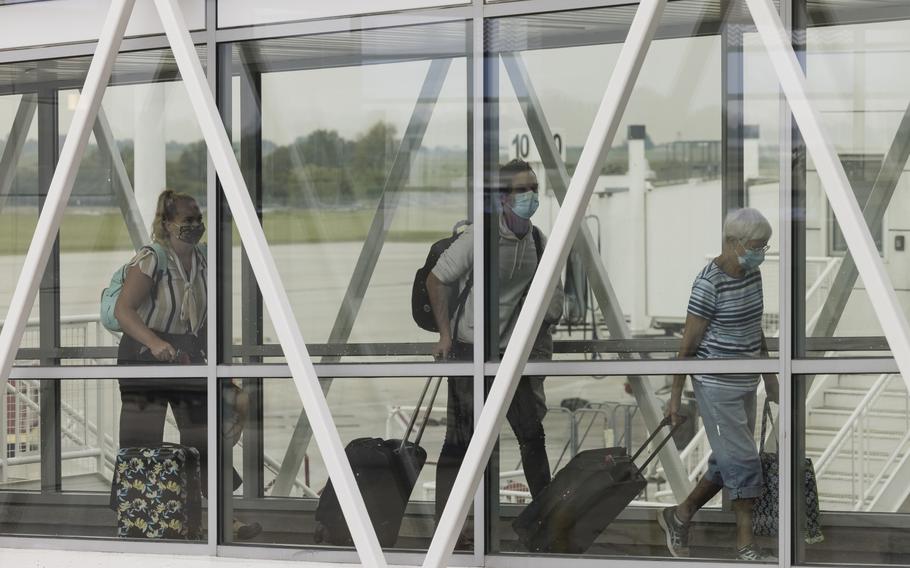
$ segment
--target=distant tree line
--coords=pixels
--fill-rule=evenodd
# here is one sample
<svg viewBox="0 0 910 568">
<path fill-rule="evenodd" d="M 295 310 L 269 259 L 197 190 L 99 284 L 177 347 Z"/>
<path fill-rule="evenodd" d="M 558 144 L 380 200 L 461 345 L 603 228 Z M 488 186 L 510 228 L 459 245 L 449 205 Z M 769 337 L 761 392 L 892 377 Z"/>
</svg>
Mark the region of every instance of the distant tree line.
<svg viewBox="0 0 910 568">
<path fill-rule="evenodd" d="M 263 142 L 262 175 L 264 206 L 311 207 L 345 206 L 364 200 L 373 201 L 380 195 L 400 142 L 393 125 L 378 121 L 352 140 L 344 138 L 335 130 L 320 129 L 298 138 L 288 145 L 276 145 L 268 141 Z M 166 152 L 166 183 L 169 188 L 195 195 L 205 195 L 207 158 L 204 140 L 186 144 L 168 142 Z M 111 156 L 102 154 L 93 143 L 87 149 L 79 169 L 71 200 L 74 205 L 96 205 L 112 203 L 113 168 Z M 15 203 L 31 204 L 37 201 L 39 183 L 38 144 L 30 140 L 23 149 L 11 193 Z M 119 143 L 120 154 L 132 183 L 134 183 L 134 147 L 131 139 Z M 240 145 L 235 143 L 235 152 L 240 159 Z"/>
</svg>

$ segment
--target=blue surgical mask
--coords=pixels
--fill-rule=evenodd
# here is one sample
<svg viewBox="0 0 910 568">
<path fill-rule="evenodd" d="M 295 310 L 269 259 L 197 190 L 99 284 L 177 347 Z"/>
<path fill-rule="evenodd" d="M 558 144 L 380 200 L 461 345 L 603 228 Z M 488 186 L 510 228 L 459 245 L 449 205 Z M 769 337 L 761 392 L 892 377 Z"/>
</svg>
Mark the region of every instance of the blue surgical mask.
<svg viewBox="0 0 910 568">
<path fill-rule="evenodd" d="M 538 209 L 539 201 L 537 193 L 532 191 L 520 193 L 513 196 L 512 203 L 510 207 L 515 215 L 524 219 L 530 219 Z"/>
<path fill-rule="evenodd" d="M 761 265 L 765 258 L 765 252 L 759 250 L 745 249 L 745 254 L 737 257 L 740 265 L 744 270 L 748 271 L 756 269 Z"/>
</svg>

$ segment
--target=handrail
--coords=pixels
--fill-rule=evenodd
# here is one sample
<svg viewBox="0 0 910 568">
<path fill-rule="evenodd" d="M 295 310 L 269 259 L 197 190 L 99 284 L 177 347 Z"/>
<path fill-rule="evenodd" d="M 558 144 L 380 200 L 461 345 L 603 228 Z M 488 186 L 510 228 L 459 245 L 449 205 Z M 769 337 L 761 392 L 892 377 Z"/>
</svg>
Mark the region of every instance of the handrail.
<svg viewBox="0 0 910 568">
<path fill-rule="evenodd" d="M 806 291 L 806 301 L 810 300 L 821 288 L 823 281 L 840 265 L 840 257 L 827 257 L 828 259 L 825 267 L 816 279 L 812 286 Z"/>
<path fill-rule="evenodd" d="M 100 315 L 96 313 L 94 314 L 82 314 L 66 316 L 61 316 L 59 320 L 61 324 L 68 325 L 79 324 L 98 323 L 100 320 Z M 40 318 L 29 318 L 26 323 L 26 327 L 32 327 L 40 325 Z M 5 320 L 0 320 L 0 328 L 5 324 Z"/>
<path fill-rule="evenodd" d="M 884 389 L 885 384 L 895 375 L 887 374 L 881 374 L 848 418 L 816 463 L 816 476 L 820 478 L 827 470 L 836 454 L 839 453 L 848 436 L 862 415 L 867 412 L 871 404 L 875 402 L 880 394 Z"/>
<path fill-rule="evenodd" d="M 828 261 L 824 269 L 816 279 L 812 286 L 808 289 L 806 294 L 805 305 L 809 305 L 810 300 L 820 291 L 824 282 L 837 267 L 839 267 L 841 259 L 838 257 L 831 257 Z M 811 337 L 824 309 L 824 303 L 819 308 L 808 320 L 806 324 L 806 336 Z"/>
<path fill-rule="evenodd" d="M 38 403 L 36 403 L 21 393 L 14 386 L 7 382 L 6 390 L 14 395 L 18 399 L 24 402 L 29 409 L 40 412 L 40 407 Z M 68 429 L 61 429 L 61 433 L 77 444 L 84 445 L 86 442 L 80 438 L 77 434 Z M 4 424 L 4 429 L 7 427 Z"/>
<path fill-rule="evenodd" d="M 869 488 L 864 492 L 861 499 L 854 506 L 854 512 L 864 508 L 869 511 L 865 504 L 868 501 L 873 504 L 885 489 L 885 483 L 879 488 L 878 493 L 873 495 L 875 489 L 885 476 L 885 474 L 897 459 L 901 452 L 910 440 L 910 431 L 907 431 L 881 468 L 879 472 L 870 484 Z"/>
</svg>

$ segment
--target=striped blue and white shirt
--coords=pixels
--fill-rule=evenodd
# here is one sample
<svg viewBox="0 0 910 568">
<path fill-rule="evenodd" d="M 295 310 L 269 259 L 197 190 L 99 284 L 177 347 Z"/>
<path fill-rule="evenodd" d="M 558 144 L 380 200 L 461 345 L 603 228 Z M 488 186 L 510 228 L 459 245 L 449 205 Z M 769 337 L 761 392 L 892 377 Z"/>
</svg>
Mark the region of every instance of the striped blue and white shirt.
<svg viewBox="0 0 910 568">
<path fill-rule="evenodd" d="M 700 359 L 723 358 L 750 358 L 760 356 L 762 343 L 763 290 L 760 271 L 756 269 L 748 272 L 739 278 L 734 278 L 723 271 L 713 260 L 702 270 L 693 283 L 688 312 L 709 322 L 703 338 L 697 349 L 696 357 Z M 696 375 L 696 379 L 708 386 L 745 389 L 752 390 L 758 386 L 759 375 Z"/>
</svg>

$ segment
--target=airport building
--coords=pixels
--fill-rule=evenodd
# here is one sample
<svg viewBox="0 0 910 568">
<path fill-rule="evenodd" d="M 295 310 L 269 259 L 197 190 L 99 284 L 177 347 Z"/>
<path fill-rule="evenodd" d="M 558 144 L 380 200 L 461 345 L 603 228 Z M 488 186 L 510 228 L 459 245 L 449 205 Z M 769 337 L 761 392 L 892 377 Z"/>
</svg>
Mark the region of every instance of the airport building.
<svg viewBox="0 0 910 568">
<path fill-rule="evenodd" d="M 161 566 L 162 556 L 209 564 L 523 567 L 814 565 L 910 565 L 910 175 L 910 0 L 0 0 L 0 516 L 0 565 Z"/>
</svg>

